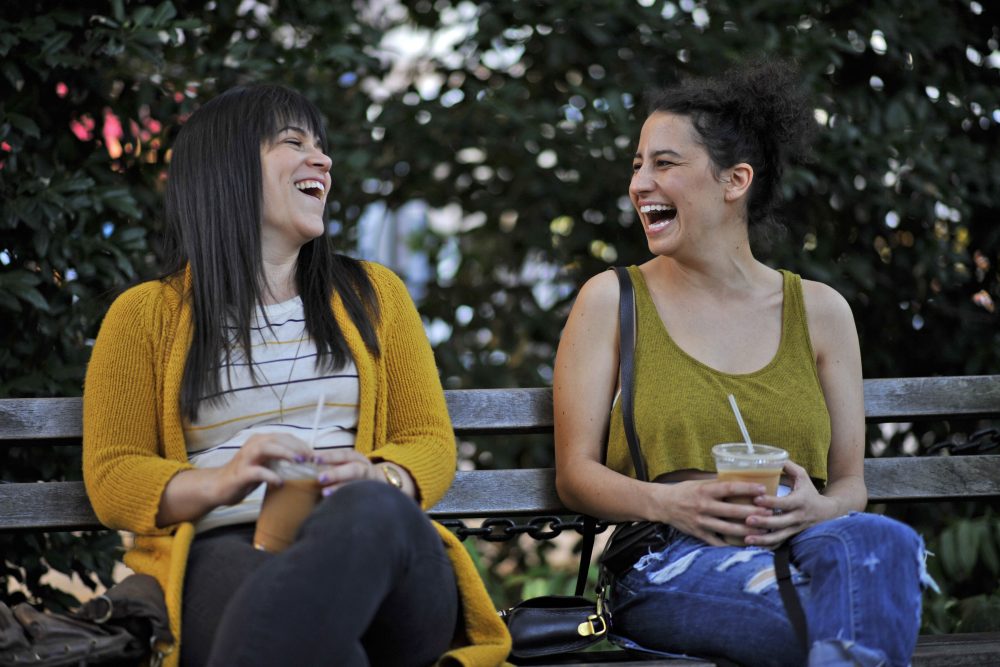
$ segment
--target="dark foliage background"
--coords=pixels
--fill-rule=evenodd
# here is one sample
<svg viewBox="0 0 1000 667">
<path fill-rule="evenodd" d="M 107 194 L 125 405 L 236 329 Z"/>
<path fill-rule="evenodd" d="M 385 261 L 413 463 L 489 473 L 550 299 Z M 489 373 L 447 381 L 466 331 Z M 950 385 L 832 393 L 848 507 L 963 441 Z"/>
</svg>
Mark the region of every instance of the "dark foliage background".
<svg viewBox="0 0 1000 667">
<path fill-rule="evenodd" d="M 332 142 L 331 228 L 347 251 L 356 248 L 359 217 L 373 202 L 385 207 L 387 230 L 405 205 L 419 199 L 427 211 L 405 237 L 405 251 L 428 256 L 431 278 L 420 288 L 420 311 L 439 334 L 438 361 L 447 387 L 547 385 L 560 329 L 579 283 L 612 264 L 642 262 L 648 253 L 625 196 L 644 90 L 685 75 L 714 73 L 744 59 L 768 53 L 796 60 L 813 98 L 820 128 L 812 162 L 787 175 L 786 234 L 758 247 L 766 261 L 832 284 L 849 299 L 861 334 L 866 377 L 1000 373 L 998 202 L 1000 187 L 1000 12 L 995 4 L 961 0 L 886 0 L 869 7 L 847 0 L 731 2 L 590 0 L 462 2 L 426 0 L 355 4 L 298 0 L 149 3 L 86 0 L 73 4 L 39 0 L 4 4 L 0 22 L 0 396 L 79 395 L 90 341 L 116 290 L 155 272 L 162 185 L 171 139 L 187 114 L 216 93 L 238 83 L 277 80 L 305 91 L 326 114 Z M 922 528 L 938 557 L 930 562 L 947 594 L 928 598 L 924 624 L 930 631 L 977 628 L 995 612 L 1000 528 L 993 507 L 965 505 L 936 510 L 891 509 Z M 73 600 L 38 582 L 48 566 L 108 581 L 115 535 L 0 536 L 4 578 L 27 584 L 33 599 L 70 605 Z M 943 438 L 961 438 L 980 424 L 918 425 L 870 432 L 872 455 L 916 454 Z M 5 481 L 78 476 L 78 451 L 40 460 L 21 447 L 0 451 L 0 478 Z M 475 465 L 547 464 L 552 454 L 542 441 L 464 444 L 463 455 Z M 538 554 L 513 544 L 483 562 L 530 569 Z M 520 596 L 523 578 L 491 579 L 499 603 Z M 390 57 L 399 44 L 410 44 L 403 59 Z M 430 49 L 432 33 L 452 48 Z"/>
</svg>

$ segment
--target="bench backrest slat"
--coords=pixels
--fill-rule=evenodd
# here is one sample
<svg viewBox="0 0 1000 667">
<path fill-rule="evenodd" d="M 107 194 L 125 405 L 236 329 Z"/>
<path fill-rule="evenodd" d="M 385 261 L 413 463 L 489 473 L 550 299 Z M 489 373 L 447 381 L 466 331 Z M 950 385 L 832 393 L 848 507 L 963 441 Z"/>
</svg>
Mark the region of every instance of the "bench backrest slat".
<svg viewBox="0 0 1000 667">
<path fill-rule="evenodd" d="M 870 422 L 907 421 L 952 418 L 1000 417 L 1000 375 L 987 376 L 872 379 L 864 380 L 866 420 Z M 552 429 L 552 396 L 549 388 L 524 389 L 479 389 L 446 391 L 446 397 L 456 433 L 460 436 L 529 433 L 549 433 Z M 34 441 L 44 441 L 45 445 L 78 443 L 82 428 L 80 398 L 41 398 L 37 399 L 0 399 L 0 444 L 30 444 Z"/>
<path fill-rule="evenodd" d="M 953 457 L 911 457 L 865 460 L 865 471 L 870 503 L 940 500 L 966 500 L 1000 495 L 1000 455 Z M 550 469 L 503 470 L 458 472 L 447 494 L 429 513 L 434 519 L 507 517 L 527 515 L 561 515 L 572 514 L 561 503 L 555 490 L 554 471 Z M 93 513 L 81 482 L 51 482 L 42 484 L 0 484 L 0 507 L 4 508 L 0 523 L 0 531 L 26 529 L 71 530 L 100 529 L 100 525 Z"/>
<path fill-rule="evenodd" d="M 1000 456 L 978 456 L 875 458 L 864 461 L 870 502 L 882 502 L 963 499 L 1000 496 Z M 984 376 L 864 380 L 866 417 L 869 422 L 912 421 L 923 419 L 1000 417 L 1000 375 Z M 489 517 L 567 513 L 556 494 L 552 469 L 521 469 L 459 472 L 446 497 L 429 512 L 436 518 Z M 461 436 L 552 432 L 552 406 L 551 389 L 458 390 L 445 392 L 456 433 Z M 0 483 L 0 530 L 70 530 L 99 528 L 81 482 Z M 0 446 L 33 445 L 40 447 L 68 444 L 79 447 L 81 434 L 81 399 L 77 398 L 0 399 Z"/>
</svg>

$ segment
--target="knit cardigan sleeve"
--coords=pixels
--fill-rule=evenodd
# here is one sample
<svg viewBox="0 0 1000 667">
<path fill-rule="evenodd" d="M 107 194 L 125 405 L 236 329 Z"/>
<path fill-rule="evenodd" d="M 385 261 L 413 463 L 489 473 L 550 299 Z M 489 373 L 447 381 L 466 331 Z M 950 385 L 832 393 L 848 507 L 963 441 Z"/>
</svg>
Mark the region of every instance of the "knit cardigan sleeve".
<svg viewBox="0 0 1000 667">
<path fill-rule="evenodd" d="M 402 281 L 388 269 L 376 264 L 365 264 L 378 294 L 381 313 L 380 337 L 381 349 L 379 391 L 385 391 L 384 414 L 376 418 L 385 420 L 385 443 L 370 454 L 373 461 L 387 460 L 397 464 L 409 471 L 416 484 L 421 505 L 425 510 L 437 503 L 443 496 L 453 480 L 456 464 L 456 448 L 453 432 L 432 350 L 426 336 L 420 317 Z"/>
<path fill-rule="evenodd" d="M 167 483 L 178 471 L 191 467 L 188 463 L 165 459 L 160 442 L 161 408 L 157 381 L 163 367 L 157 361 L 162 349 L 158 343 L 164 329 L 164 318 L 168 316 L 163 301 L 164 286 L 156 281 L 133 287 L 115 300 L 103 321 L 86 373 L 83 406 L 83 470 L 86 489 L 98 518 L 109 527 L 149 535 L 169 533 L 155 525 L 160 498 Z"/>
</svg>

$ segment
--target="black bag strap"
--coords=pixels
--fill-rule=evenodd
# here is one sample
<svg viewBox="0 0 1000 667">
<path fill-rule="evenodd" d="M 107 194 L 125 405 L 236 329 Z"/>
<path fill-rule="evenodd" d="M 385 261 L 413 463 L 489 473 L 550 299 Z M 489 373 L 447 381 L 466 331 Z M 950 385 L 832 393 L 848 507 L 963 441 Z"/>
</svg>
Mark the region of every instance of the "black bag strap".
<svg viewBox="0 0 1000 667">
<path fill-rule="evenodd" d="M 648 481 L 647 469 L 642 455 L 634 424 L 634 365 L 636 334 L 636 315 L 634 289 L 627 267 L 614 267 L 619 282 L 620 292 L 619 319 L 619 360 L 623 425 L 636 476 L 639 481 Z M 606 460 L 607 453 L 605 439 L 605 450 L 602 458 Z"/>
<path fill-rule="evenodd" d="M 648 481 L 644 459 L 642 459 L 634 424 L 633 401 L 634 355 L 636 336 L 636 316 L 633 284 L 626 267 L 613 267 L 619 281 L 619 359 L 622 411 L 625 434 L 637 479 Z M 596 518 L 584 515 L 579 571 L 574 595 L 580 596 L 585 591 L 596 531 Z M 602 445 L 602 463 L 606 463 L 607 453 L 607 432 Z"/>
<path fill-rule="evenodd" d="M 575 595 L 580 596 L 585 592 L 596 532 L 596 518 L 585 515 L 583 518 L 583 528 L 581 546 L 580 561 L 577 580 L 575 590 Z"/>
<path fill-rule="evenodd" d="M 790 562 L 790 549 L 787 539 L 774 551 L 774 564 L 779 593 L 786 612 L 804 651 L 808 654 L 809 646 L 807 621 L 797 592 L 791 579 Z"/>
</svg>

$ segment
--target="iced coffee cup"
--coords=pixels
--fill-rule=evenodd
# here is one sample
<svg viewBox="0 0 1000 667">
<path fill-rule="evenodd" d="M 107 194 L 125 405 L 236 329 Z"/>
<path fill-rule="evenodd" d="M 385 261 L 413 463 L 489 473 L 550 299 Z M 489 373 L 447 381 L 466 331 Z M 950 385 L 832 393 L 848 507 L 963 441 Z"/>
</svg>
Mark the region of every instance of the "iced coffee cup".
<svg viewBox="0 0 1000 667">
<path fill-rule="evenodd" d="M 752 452 L 745 443 L 727 443 L 714 446 L 711 450 L 715 459 L 718 480 L 755 483 L 765 486 L 767 495 L 776 495 L 783 466 L 788 459 L 788 452 L 780 448 L 766 445 L 754 444 Z M 752 504 L 752 496 L 735 496 L 726 499 L 730 502 L 745 504 Z M 730 544 L 744 547 L 743 537 L 723 535 L 723 539 Z"/>
<path fill-rule="evenodd" d="M 299 464 L 281 460 L 274 463 L 272 467 L 283 480 L 283 485 L 279 486 L 268 484 L 257 522 L 254 538 L 255 548 L 273 553 L 281 552 L 292 544 L 301 525 L 312 511 L 320 499 L 320 486 L 317 480 L 319 470 L 315 465 L 305 463 Z"/>
</svg>

